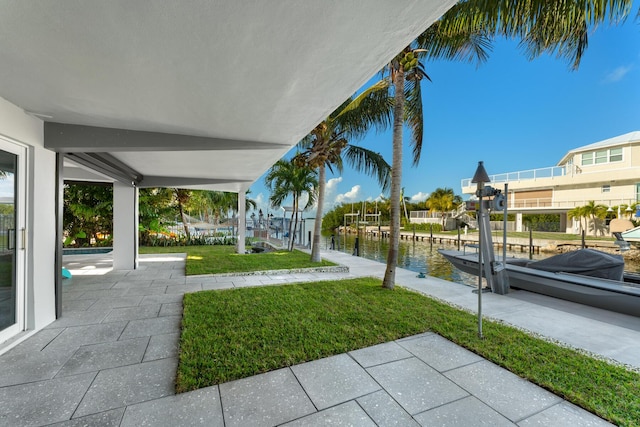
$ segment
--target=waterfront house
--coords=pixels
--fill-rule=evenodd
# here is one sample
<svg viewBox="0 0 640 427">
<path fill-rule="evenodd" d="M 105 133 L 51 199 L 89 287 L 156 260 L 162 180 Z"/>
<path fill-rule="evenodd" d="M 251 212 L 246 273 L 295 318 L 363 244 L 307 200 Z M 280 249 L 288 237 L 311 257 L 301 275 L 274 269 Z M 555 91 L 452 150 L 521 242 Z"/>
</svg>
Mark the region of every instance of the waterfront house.
<svg viewBox="0 0 640 427">
<path fill-rule="evenodd" d="M 489 177 L 494 188 L 501 189 L 508 183 L 508 211 L 516 214 L 516 231 L 523 231 L 522 215 L 529 213 L 536 214 L 551 213 L 560 215 L 560 230 L 569 233 L 578 233 L 580 229 L 579 218 L 568 219 L 567 212 L 576 207 L 584 206 L 591 201 L 607 206 L 613 214 L 622 218 L 629 218 L 637 212 L 631 207 L 640 201 L 640 131 L 635 131 L 570 150 L 559 161 L 556 166 L 530 170 L 497 174 Z M 471 183 L 471 178 L 461 180 L 462 194 L 475 195 L 476 184 Z"/>
</svg>

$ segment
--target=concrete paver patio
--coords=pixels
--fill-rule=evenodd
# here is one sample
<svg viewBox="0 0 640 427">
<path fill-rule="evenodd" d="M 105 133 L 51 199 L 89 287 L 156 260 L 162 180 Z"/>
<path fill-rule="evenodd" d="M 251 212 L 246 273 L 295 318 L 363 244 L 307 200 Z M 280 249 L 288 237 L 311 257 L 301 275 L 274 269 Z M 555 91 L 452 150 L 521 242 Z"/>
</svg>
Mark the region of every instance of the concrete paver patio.
<svg viewBox="0 0 640 427">
<path fill-rule="evenodd" d="M 174 391 L 183 293 L 209 289 L 268 285 L 384 274 L 384 265 L 330 250 L 322 256 L 350 267 L 350 273 L 298 273 L 290 276 L 184 277 L 184 255 L 143 255 L 138 271 L 110 271 L 110 255 L 65 257 L 65 264 L 75 275 L 64 284 L 64 316 L 0 357 L 0 426 L 53 425 L 67 426 L 86 425 L 125 426 L 155 425 L 276 426 L 352 425 L 356 426 L 485 425 L 609 425 L 605 421 L 524 380 L 437 335 L 427 333 L 178 395 Z M 515 292 L 506 297 L 486 294 L 483 309 L 486 314 L 582 348 L 640 367 L 640 319 Z M 432 278 L 420 279 L 412 272 L 398 268 L 397 283 L 472 309 L 477 297 L 465 286 Z M 589 332 L 575 333 L 584 327 Z"/>
</svg>

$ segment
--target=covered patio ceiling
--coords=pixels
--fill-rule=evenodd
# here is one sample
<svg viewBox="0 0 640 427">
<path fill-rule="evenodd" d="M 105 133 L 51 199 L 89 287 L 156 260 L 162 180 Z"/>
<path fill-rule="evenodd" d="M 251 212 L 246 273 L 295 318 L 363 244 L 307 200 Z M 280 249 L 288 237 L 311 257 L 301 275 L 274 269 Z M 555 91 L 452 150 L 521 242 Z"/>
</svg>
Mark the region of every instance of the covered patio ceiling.
<svg viewBox="0 0 640 427">
<path fill-rule="evenodd" d="M 140 186 L 174 186 L 239 191 L 248 187 L 316 125 L 384 66 L 387 62 L 457 1 L 453 0 L 371 0 L 335 0 L 311 1 L 285 0 L 157 2 L 122 0 L 62 0 L 58 1 L 0 0 L 0 96 L 45 121 L 45 148 L 69 154 L 65 163 L 65 179 L 134 181 Z M 124 169 L 115 174 L 108 169 L 115 164 Z"/>
</svg>

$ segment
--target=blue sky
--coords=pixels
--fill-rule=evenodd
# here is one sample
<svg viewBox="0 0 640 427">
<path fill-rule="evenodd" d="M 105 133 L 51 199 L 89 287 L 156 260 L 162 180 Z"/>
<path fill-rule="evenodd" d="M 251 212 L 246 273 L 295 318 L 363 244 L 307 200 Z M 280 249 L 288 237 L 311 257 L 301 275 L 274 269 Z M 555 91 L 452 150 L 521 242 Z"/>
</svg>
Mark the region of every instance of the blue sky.
<svg viewBox="0 0 640 427">
<path fill-rule="evenodd" d="M 619 26 L 600 26 L 590 34 L 588 47 L 578 71 L 572 71 L 565 60 L 546 55 L 530 61 L 514 41 L 497 41 L 487 62 L 478 67 L 471 64 L 441 61 L 425 63 L 425 67 L 433 82 L 423 82 L 424 136 L 421 160 L 417 168 L 411 165 L 411 149 L 405 136 L 402 186 L 407 196 L 423 199 L 437 187 L 448 187 L 461 194 L 460 181 L 473 175 L 478 161 L 482 160 L 488 173 L 493 174 L 554 166 L 569 150 L 640 129 L 640 23 L 634 19 L 638 5 L 635 1 L 632 16 Z M 340 201 L 374 200 L 382 193 L 375 180 L 346 167 L 341 177 L 328 174 L 327 210 Z M 365 138 L 354 143 L 381 152 L 391 164 L 391 132 L 377 133 L 373 129 Z M 266 210 L 269 193 L 262 178 L 252 185 L 250 197 L 258 201 L 260 207 Z"/>
</svg>

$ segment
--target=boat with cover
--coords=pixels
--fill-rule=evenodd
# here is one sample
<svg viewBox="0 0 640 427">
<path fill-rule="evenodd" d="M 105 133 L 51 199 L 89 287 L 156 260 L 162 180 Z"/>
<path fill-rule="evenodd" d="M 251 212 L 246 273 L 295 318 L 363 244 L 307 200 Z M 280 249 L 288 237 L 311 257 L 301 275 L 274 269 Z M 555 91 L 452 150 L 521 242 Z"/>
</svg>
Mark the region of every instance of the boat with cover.
<svg viewBox="0 0 640 427">
<path fill-rule="evenodd" d="M 600 308 L 640 317 L 640 274 L 624 272 L 624 260 L 621 256 L 590 249 L 580 249 L 575 251 L 560 254 L 546 259 L 536 261 L 518 258 L 507 258 L 503 264 L 507 273 L 510 287 L 529 291 Z M 439 253 L 461 271 L 478 276 L 478 253 L 469 254 L 462 251 L 439 249 Z"/>
</svg>

